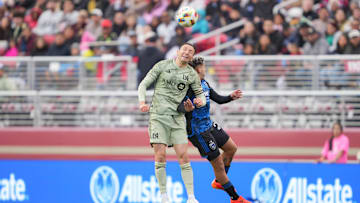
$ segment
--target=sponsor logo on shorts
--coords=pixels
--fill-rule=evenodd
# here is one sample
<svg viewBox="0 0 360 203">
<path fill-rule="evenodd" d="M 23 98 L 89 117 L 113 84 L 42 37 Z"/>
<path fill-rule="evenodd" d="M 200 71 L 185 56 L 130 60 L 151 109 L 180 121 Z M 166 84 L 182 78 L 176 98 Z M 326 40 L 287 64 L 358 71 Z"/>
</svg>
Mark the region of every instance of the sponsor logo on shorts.
<svg viewBox="0 0 360 203">
<path fill-rule="evenodd" d="M 210 149 L 214 151 L 215 149 L 216 151 L 216 143 L 212 140 L 210 140 L 208 146 L 209 144 Z"/>
<path fill-rule="evenodd" d="M 152 133 L 151 138 L 154 139 L 158 139 L 159 138 L 159 134 L 157 133 Z"/>
</svg>

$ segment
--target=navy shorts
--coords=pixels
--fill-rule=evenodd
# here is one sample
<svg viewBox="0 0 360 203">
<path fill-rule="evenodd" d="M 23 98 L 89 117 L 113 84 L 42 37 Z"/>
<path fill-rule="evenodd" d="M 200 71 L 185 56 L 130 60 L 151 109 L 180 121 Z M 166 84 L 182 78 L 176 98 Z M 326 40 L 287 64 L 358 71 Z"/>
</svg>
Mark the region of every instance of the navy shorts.
<svg viewBox="0 0 360 203">
<path fill-rule="evenodd" d="M 213 126 L 213 127 L 202 133 L 194 135 L 191 137 L 189 137 L 190 142 L 199 150 L 201 156 L 208 159 L 210 161 L 211 161 L 218 157 L 220 154 L 219 148 L 220 148 L 228 141 L 229 137 L 224 130 L 219 127 L 215 122 Z"/>
</svg>

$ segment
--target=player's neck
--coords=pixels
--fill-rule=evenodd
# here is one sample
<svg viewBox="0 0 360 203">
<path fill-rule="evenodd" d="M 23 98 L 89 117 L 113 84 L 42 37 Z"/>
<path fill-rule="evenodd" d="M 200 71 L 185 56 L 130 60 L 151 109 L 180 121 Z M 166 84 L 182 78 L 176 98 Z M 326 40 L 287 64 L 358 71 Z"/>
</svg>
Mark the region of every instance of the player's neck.
<svg viewBox="0 0 360 203">
<path fill-rule="evenodd" d="M 178 67 L 183 68 L 187 66 L 187 63 L 186 62 L 182 62 L 179 58 L 176 58 L 175 61 L 175 63 Z"/>
</svg>

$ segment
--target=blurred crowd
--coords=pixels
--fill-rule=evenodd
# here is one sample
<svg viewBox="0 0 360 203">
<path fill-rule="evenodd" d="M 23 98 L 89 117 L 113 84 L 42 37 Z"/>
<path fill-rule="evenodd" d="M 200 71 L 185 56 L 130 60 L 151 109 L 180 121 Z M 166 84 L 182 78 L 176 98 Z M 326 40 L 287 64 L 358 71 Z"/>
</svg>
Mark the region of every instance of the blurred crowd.
<svg viewBox="0 0 360 203">
<path fill-rule="evenodd" d="M 360 3 L 356 0 L 300 0 L 281 9 L 273 9 L 283 1 L 279 0 L 0 0 L 0 56 L 81 56 L 88 57 L 108 55 L 130 55 L 138 66 L 138 74 L 137 79 L 139 83 L 151 67 L 160 60 L 174 57 L 179 46 L 186 41 L 237 21 L 243 20 L 244 24 L 221 35 L 219 41 L 224 42 L 234 39 L 239 39 L 239 43 L 220 51 L 224 55 L 274 55 L 278 54 L 293 55 L 352 54 L 360 54 Z M 176 11 L 183 6 L 189 6 L 195 8 L 199 15 L 199 20 L 192 28 L 183 28 L 177 24 L 175 18 Z M 53 68 L 48 68 L 48 63 L 44 69 L 46 79 L 51 85 L 53 80 L 59 80 L 59 71 L 53 70 L 64 70 L 65 76 L 77 77 L 79 64 L 60 66 L 55 64 Z M 216 40 L 212 38 L 196 43 L 198 52 L 215 46 Z M 99 81 L 103 82 L 99 65 L 86 64 L 86 69 L 89 73 L 99 75 Z"/>
<path fill-rule="evenodd" d="M 210 31 L 237 21 L 241 19 L 245 21 L 244 25 L 228 32 L 221 37 L 222 42 L 239 37 L 240 43 L 224 51 L 223 54 L 241 55 L 288 54 L 293 55 L 302 54 L 307 55 L 330 54 L 360 54 L 360 13 L 359 2 L 355 0 L 303 0 L 293 4 L 277 12 L 273 12 L 274 6 L 282 2 L 280 0 L 157 0 L 14 0 L 0 0 L 0 56 L 74 56 L 83 55 L 87 56 L 107 54 L 139 56 L 145 47 L 154 46 L 166 57 L 172 57 L 178 45 L 196 36 L 208 33 Z M 174 16 L 178 8 L 183 6 L 191 6 L 197 10 L 200 17 L 198 22 L 191 28 L 185 29 L 177 24 Z M 200 50 L 214 46 L 213 40 L 209 40 L 198 45 Z M 117 41 L 116 45 L 107 46 L 98 42 Z"/>
</svg>

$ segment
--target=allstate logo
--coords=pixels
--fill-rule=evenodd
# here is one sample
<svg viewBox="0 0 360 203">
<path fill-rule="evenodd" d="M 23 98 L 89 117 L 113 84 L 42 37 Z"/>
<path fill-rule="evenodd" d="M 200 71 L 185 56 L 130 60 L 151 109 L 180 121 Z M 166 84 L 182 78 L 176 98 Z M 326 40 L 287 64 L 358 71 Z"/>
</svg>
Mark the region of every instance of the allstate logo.
<svg viewBox="0 0 360 203">
<path fill-rule="evenodd" d="M 269 168 L 263 168 L 256 173 L 252 181 L 251 188 L 252 198 L 255 199 L 259 200 L 263 203 L 279 203 L 281 199 L 282 191 L 282 182 L 279 175 L 273 169 Z"/>
<path fill-rule="evenodd" d="M 116 200 L 118 196 L 120 187 L 119 184 L 118 176 L 117 175 L 113 169 L 107 166 L 99 166 L 93 173 L 90 180 L 90 191 L 92 198 L 95 203 L 115 203 Z"/>
</svg>

